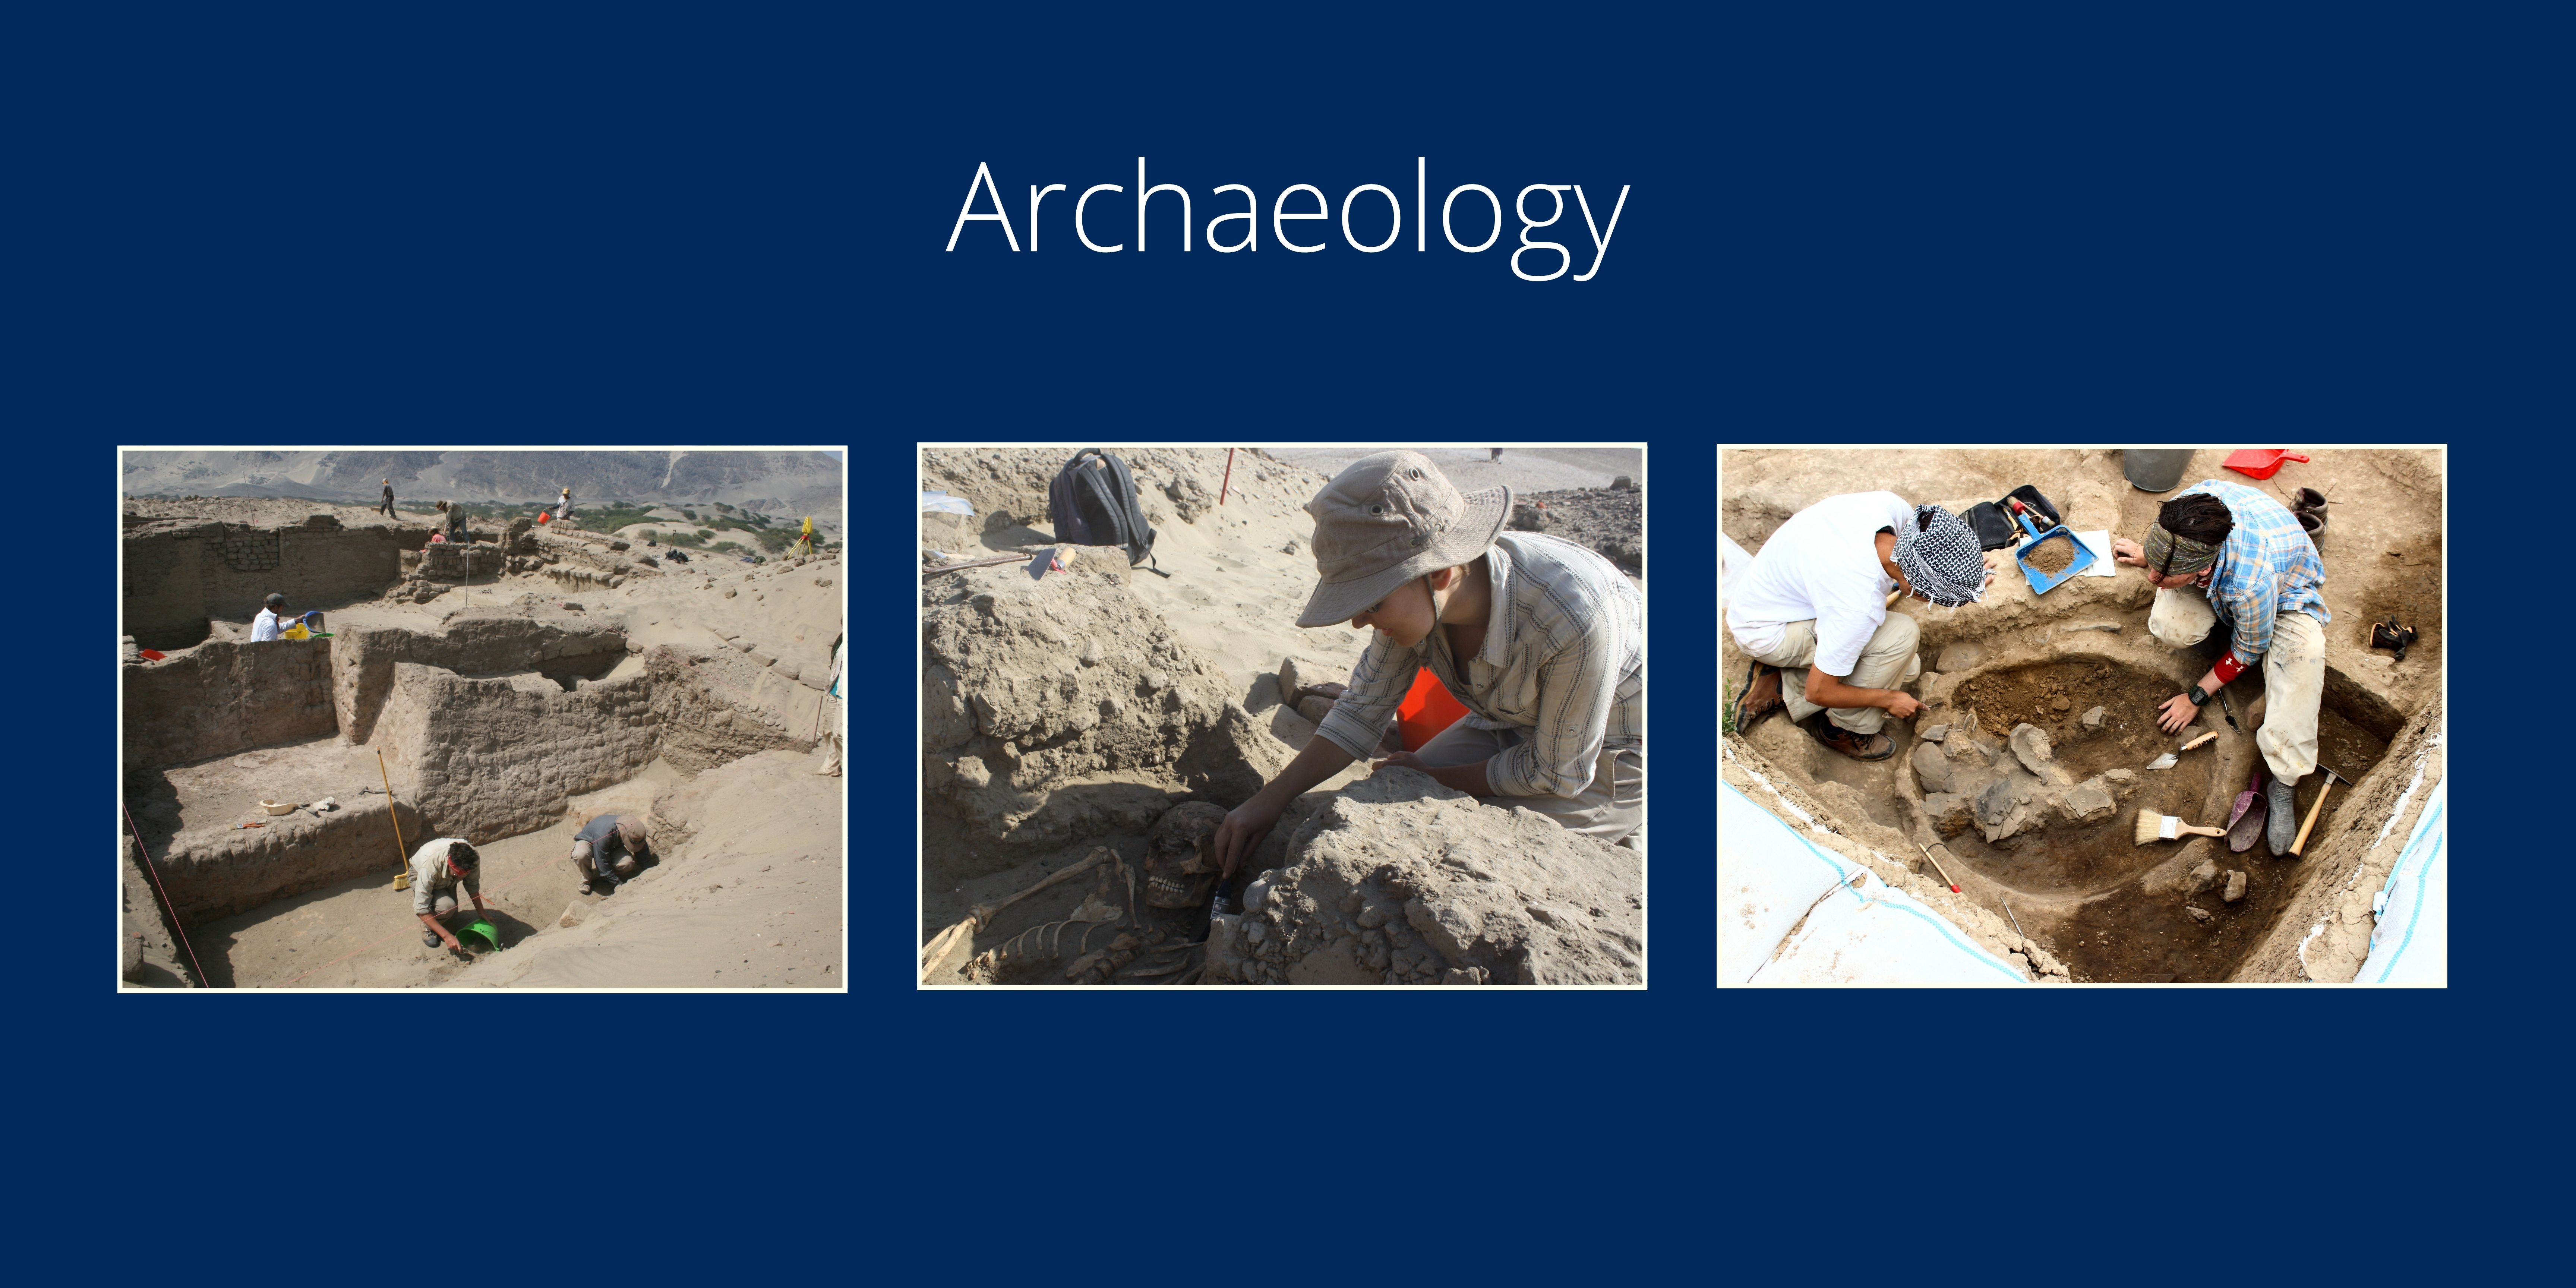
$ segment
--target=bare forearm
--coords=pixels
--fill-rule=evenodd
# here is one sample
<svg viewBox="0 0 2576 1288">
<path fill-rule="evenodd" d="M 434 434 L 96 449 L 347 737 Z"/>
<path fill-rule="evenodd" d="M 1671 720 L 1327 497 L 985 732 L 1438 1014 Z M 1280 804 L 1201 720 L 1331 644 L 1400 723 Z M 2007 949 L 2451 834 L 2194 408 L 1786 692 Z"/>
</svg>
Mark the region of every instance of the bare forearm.
<svg viewBox="0 0 2576 1288">
<path fill-rule="evenodd" d="M 1870 707 L 1886 709 L 1899 694 L 1894 690 L 1856 687 L 1842 683 L 1838 678 L 1811 669 L 1806 683 L 1805 696 L 1808 701 L 1820 707 L 1847 709 Z"/>
<path fill-rule="evenodd" d="M 1422 770 L 1444 786 L 1480 797 L 1493 795 L 1487 771 L 1488 761 L 1478 761 L 1469 764 L 1437 768 L 1426 768 Z"/>
<path fill-rule="evenodd" d="M 1305 747 L 1280 773 L 1257 794 L 1256 800 L 1278 810 L 1351 764 L 1354 757 L 1328 739 L 1317 736 L 1311 738 Z"/>
</svg>

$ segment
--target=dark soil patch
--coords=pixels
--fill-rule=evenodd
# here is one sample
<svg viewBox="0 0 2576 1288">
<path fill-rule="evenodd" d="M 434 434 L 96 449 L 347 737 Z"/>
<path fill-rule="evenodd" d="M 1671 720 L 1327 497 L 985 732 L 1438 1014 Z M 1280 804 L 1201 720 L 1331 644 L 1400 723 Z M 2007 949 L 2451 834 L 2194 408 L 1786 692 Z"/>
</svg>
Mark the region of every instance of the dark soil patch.
<svg viewBox="0 0 2576 1288">
<path fill-rule="evenodd" d="M 2248 874 L 2248 891 L 2237 904 L 2223 901 L 2223 884 L 2189 897 L 2176 890 L 2153 896 L 2134 883 L 2109 896 L 2082 903 L 2069 921 L 2034 937 L 2065 962 L 2077 982 L 2222 982 L 2261 943 L 2297 891 L 2297 860 L 2271 858 L 2260 845 L 2245 854 L 2230 854 L 2214 840 L 2195 846 L 2224 872 L 2232 868 Z M 2196 906 L 2212 915 L 2205 924 L 2190 916 L 2188 906 Z"/>
<path fill-rule="evenodd" d="M 2141 808 L 2214 827 L 2225 819 L 2209 817 L 2216 759 L 2210 747 L 2182 755 L 2173 769 L 2149 772 L 2147 763 L 2203 729 L 2168 736 L 2155 726 L 2156 708 L 2178 688 L 2155 673 L 2100 660 L 2071 658 L 1977 676 L 1959 686 L 1953 700 L 1962 720 L 1973 713 L 1982 737 L 2003 742 L 2017 724 L 2030 723 L 2048 733 L 2056 761 L 2076 783 L 2117 767 L 2139 771 L 2137 792 L 2108 820 L 2079 826 L 2055 817 L 2042 829 L 1988 844 L 1973 828 L 1948 842 L 1974 869 L 2007 886 L 2036 892 L 2092 891 L 2107 888 L 2171 858 L 2171 842 L 2136 846 L 2132 824 Z M 2105 708 L 2100 727 L 2084 727 L 2081 715 L 2095 705 Z"/>
<path fill-rule="evenodd" d="M 1980 675 L 1958 686 L 1951 704 L 1962 713 L 1973 712 L 1984 736 L 2005 740 L 2016 725 L 2027 722 L 2045 731 L 2067 769 L 2078 781 L 2112 767 L 2142 769 L 2151 759 L 2206 731 L 2217 712 L 2213 709 L 2179 735 L 2167 735 L 2155 726 L 2160 705 L 2183 688 L 2161 675 L 2093 659 L 2074 658 Z M 2081 716 L 2095 706 L 2105 708 L 2101 727 L 2086 729 Z"/>
<path fill-rule="evenodd" d="M 2347 632 L 2365 647 L 2370 643 L 2373 622 L 2386 622 L 2393 614 L 2400 625 L 2416 630 L 2419 636 L 2397 667 L 2410 668 L 2422 664 L 2438 668 L 2442 625 L 2442 545 L 2438 534 L 2428 534 L 2403 546 L 2381 549 L 2372 556 L 2379 565 L 2379 584 L 2361 596 L 2360 611 L 2348 618 L 2340 614 L 2328 630 Z M 2383 648 L 2378 656 L 2392 656 Z"/>
<path fill-rule="evenodd" d="M 1539 531 L 1594 549 L 1630 574 L 1643 575 L 1643 494 L 1641 489 L 1586 488 L 1515 495 L 1515 517 L 1510 527 L 1516 530 Z"/>
<path fill-rule="evenodd" d="M 2060 573 L 2074 561 L 2073 540 L 2065 536 L 2052 536 L 2031 549 L 2023 558 L 2032 567 L 2046 574 Z"/>
</svg>

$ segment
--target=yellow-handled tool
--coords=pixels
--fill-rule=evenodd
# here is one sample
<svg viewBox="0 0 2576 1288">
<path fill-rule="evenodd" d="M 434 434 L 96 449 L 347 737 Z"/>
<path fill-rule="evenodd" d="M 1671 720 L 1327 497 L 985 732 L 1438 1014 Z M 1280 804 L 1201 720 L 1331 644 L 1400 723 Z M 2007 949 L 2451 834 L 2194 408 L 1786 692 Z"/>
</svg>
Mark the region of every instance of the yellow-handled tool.
<svg viewBox="0 0 2576 1288">
<path fill-rule="evenodd" d="M 390 790 L 389 776 L 384 765 L 382 753 L 380 749 L 378 753 L 380 773 L 385 782 L 389 816 L 392 820 L 397 841 L 400 870 L 392 888 L 396 890 L 404 890 L 410 888 L 411 880 L 407 847 L 400 834 L 398 815 L 395 809 L 395 802 Z"/>
</svg>

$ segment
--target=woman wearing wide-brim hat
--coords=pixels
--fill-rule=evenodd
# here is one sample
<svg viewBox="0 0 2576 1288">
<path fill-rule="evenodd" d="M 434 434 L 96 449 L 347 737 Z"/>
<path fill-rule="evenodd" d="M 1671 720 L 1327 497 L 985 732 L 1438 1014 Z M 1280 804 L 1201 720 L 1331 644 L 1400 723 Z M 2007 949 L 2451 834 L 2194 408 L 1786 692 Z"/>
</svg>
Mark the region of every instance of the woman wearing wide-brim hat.
<svg viewBox="0 0 2576 1288">
<path fill-rule="evenodd" d="M 1496 806 L 1530 808 L 1568 828 L 1613 843 L 1631 840 L 1642 820 L 1642 600 L 1634 584 L 1602 555 L 1573 543 L 1540 534 L 1502 531 L 1513 507 L 1507 486 L 1461 493 L 1420 453 L 1390 450 L 1345 467 L 1309 504 L 1319 581 L 1297 623 L 1308 628 L 1343 624 L 1376 632 L 1303 750 L 1278 776 L 1226 817 L 1211 846 L 1227 876 L 1255 851 L 1289 803 L 1364 755 L 1414 770 Z M 1469 712 L 1416 751 L 1381 753 L 1381 741 L 1398 705 L 1426 666 Z"/>
</svg>

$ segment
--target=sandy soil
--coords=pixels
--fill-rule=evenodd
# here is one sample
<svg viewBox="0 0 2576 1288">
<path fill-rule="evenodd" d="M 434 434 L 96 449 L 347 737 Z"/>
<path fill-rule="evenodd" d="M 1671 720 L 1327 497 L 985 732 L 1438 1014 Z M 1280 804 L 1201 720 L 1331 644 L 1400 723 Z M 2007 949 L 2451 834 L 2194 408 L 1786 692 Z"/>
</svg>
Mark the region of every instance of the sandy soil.
<svg viewBox="0 0 2576 1288">
<path fill-rule="evenodd" d="M 1486 448 L 1410 448 L 1431 458 L 1460 489 L 1471 490 L 1500 483 L 1512 487 L 1516 493 L 1607 486 L 1616 476 L 1627 475 L 1641 488 L 1646 484 L 1643 449 L 1606 447 L 1505 448 L 1500 462 L 1492 460 Z M 1390 447 L 1319 449 L 1270 449 L 1273 456 L 1329 477 L 1361 457 Z"/>
</svg>

